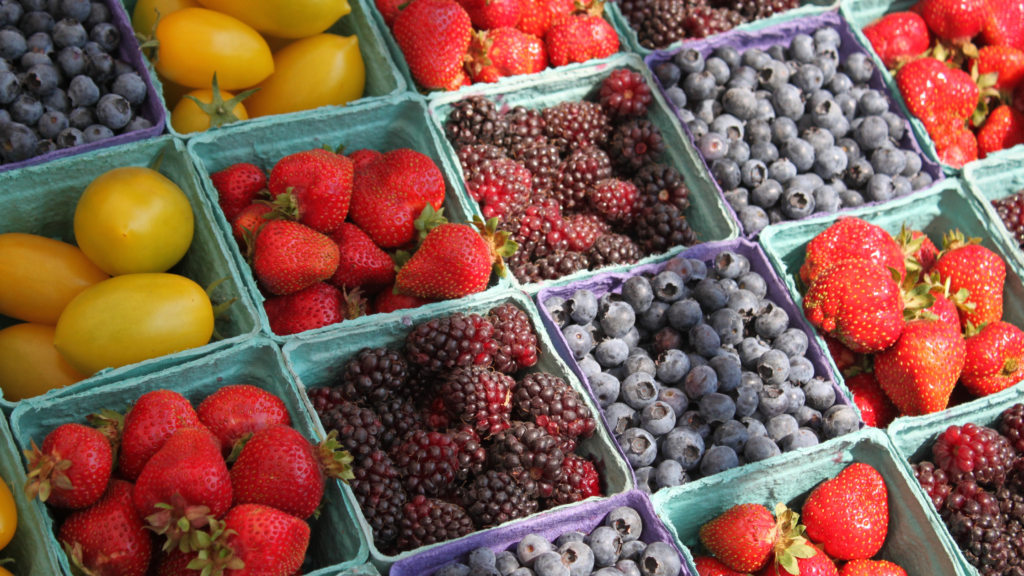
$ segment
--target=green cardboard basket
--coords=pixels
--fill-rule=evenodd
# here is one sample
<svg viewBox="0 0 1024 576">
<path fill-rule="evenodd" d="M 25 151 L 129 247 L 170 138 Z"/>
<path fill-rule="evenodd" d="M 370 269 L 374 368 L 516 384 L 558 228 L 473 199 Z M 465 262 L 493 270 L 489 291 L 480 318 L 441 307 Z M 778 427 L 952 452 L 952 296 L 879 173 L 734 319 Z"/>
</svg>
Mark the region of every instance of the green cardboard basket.
<svg viewBox="0 0 1024 576">
<path fill-rule="evenodd" d="M 129 379 L 83 393 L 53 398 L 32 399 L 21 403 L 11 417 L 12 432 L 20 445 L 28 447 L 30 439 L 40 444 L 47 434 L 60 425 L 71 422 L 85 423 L 88 414 L 107 408 L 123 413 L 142 394 L 155 390 L 168 389 L 181 393 L 196 406 L 209 395 L 226 385 L 242 383 L 256 386 L 269 391 L 283 400 L 291 416 L 292 426 L 307 438 L 316 441 L 323 438 L 314 424 L 285 368 L 279 348 L 267 339 L 255 338 L 238 346 L 156 374 Z M 303 574 L 319 576 L 333 576 L 367 561 L 368 548 L 355 516 L 352 500 L 343 496 L 340 481 L 332 480 L 327 483 L 321 517 L 309 519 L 312 533 Z M 54 535 L 57 524 L 52 514 L 45 514 L 43 523 L 47 532 Z M 69 575 L 66 556 L 61 552 L 59 556 L 61 565 Z"/>
<path fill-rule="evenodd" d="M 301 117 L 281 118 L 272 123 L 245 125 L 234 130 L 207 133 L 191 139 L 188 146 L 224 240 L 242 272 L 240 277 L 256 302 L 263 332 L 280 344 L 294 336 L 274 336 L 262 304 L 264 300 L 249 266 L 232 236 L 230 226 L 217 203 L 218 195 L 208 175 L 239 162 L 252 162 L 268 172 L 278 160 L 287 155 L 329 144 L 333 146 L 344 144 L 348 150 L 366 148 L 385 151 L 401 148 L 410 148 L 428 155 L 441 169 L 447 183 L 444 214 L 450 222 L 470 222 L 474 214 L 460 178 L 448 169 L 440 140 L 430 127 L 425 100 L 415 94 L 404 94 L 392 99 L 368 102 L 341 109 L 323 109 Z M 337 330 L 350 330 L 360 325 L 395 322 L 402 316 L 399 312 L 389 314 L 376 314 L 310 331 L 304 334 L 315 334 Z M 491 286 L 508 286 L 510 281 L 492 276 Z M 428 310 L 439 305 L 427 305 Z"/>
<path fill-rule="evenodd" d="M 372 13 L 376 12 L 370 0 L 348 0 L 352 12 L 337 21 L 325 32 L 343 36 L 357 36 L 366 71 L 366 80 L 363 97 L 350 103 L 350 105 L 386 98 L 405 92 L 408 88 L 405 79 L 395 63 L 385 42 L 384 37 L 374 24 Z M 163 96 L 164 89 L 152 64 L 147 61 L 150 76 L 160 98 L 160 104 L 166 111 L 166 126 L 169 133 L 187 140 L 192 134 L 181 134 L 174 129 L 171 122 L 171 112 Z M 238 126 L 274 124 L 274 119 L 300 117 L 312 111 L 301 111 L 282 115 L 277 115 L 243 121 L 213 130 L 214 131 L 232 130 Z M 121 0 L 130 19 L 138 0 Z M 340 108 L 336 106 L 327 106 L 320 109 Z"/>
<path fill-rule="evenodd" d="M 560 358 L 544 328 L 537 311 L 530 299 L 519 291 L 503 290 L 470 297 L 460 301 L 441 303 L 431 310 L 422 308 L 411 310 L 399 321 L 363 326 L 348 332 L 303 336 L 293 339 L 284 346 L 285 361 L 312 416 L 315 412 L 306 395 L 307 390 L 314 387 L 334 385 L 347 362 L 363 347 L 385 347 L 400 349 L 412 327 L 429 320 L 459 312 L 485 315 L 491 308 L 506 303 L 513 303 L 528 314 L 538 339 L 539 361 L 529 372 L 543 371 L 558 376 L 574 388 L 599 422 L 594 436 L 578 443 L 577 453 L 592 458 L 603 477 L 602 488 L 607 497 L 631 490 L 634 483 L 628 464 L 623 458 L 596 405 L 585 388 Z M 385 555 L 375 547 L 370 527 L 359 510 L 359 520 L 370 546 L 370 560 L 384 572 L 394 563 L 433 546 L 423 547 L 393 556 Z M 320 435 L 325 433 L 315 415 L 313 420 Z M 346 485 L 346 494 L 355 501 Z M 524 522 L 535 515 L 514 522 Z"/>
<path fill-rule="evenodd" d="M 73 218 L 78 200 L 85 188 L 97 177 L 114 168 L 129 166 L 150 166 L 162 155 L 160 172 L 176 183 L 189 198 L 195 218 L 195 230 L 192 244 L 182 261 L 168 271 L 188 277 L 205 287 L 222 278 L 229 278 L 214 291 L 214 302 L 238 298 L 217 325 L 217 330 L 224 339 L 193 349 L 100 373 L 69 387 L 48 392 L 46 396 L 78 393 L 112 381 L 151 373 L 189 361 L 219 349 L 231 346 L 256 335 L 259 330 L 256 308 L 245 286 L 238 281 L 240 275 L 213 218 L 213 213 L 201 189 L 183 143 L 167 135 L 157 139 L 106 149 L 0 175 L 0 188 L 5 191 L 0 200 L 0 233 L 17 232 L 35 234 L 75 244 Z M 16 319 L 0 315 L 0 329 L 19 323 Z M 0 400 L 0 406 L 7 415 L 18 403 Z"/>
<path fill-rule="evenodd" d="M 653 101 L 648 110 L 648 117 L 661 131 L 666 143 L 665 163 L 677 169 L 685 179 L 690 191 L 691 206 L 687 214 L 690 225 L 702 242 L 731 239 L 739 236 L 740 231 L 709 174 L 704 168 L 700 156 L 662 95 L 650 71 L 640 58 L 633 54 L 620 54 L 603 61 L 585 64 L 557 76 L 533 75 L 512 78 L 505 84 L 475 86 L 473 91 L 434 95 L 430 100 L 429 106 L 434 128 L 443 140 L 443 127 L 453 103 L 471 96 L 482 95 L 492 99 L 501 107 L 524 106 L 528 108 L 543 108 L 567 101 L 575 101 L 596 96 L 602 81 L 616 69 L 625 68 L 641 73 L 651 88 Z M 581 271 L 556 280 L 523 285 L 510 276 L 510 281 L 532 295 L 547 287 L 562 285 L 600 273 L 626 271 L 634 265 L 608 266 L 597 271 Z M 448 169 L 462 180 L 462 169 L 455 150 L 446 139 L 443 143 Z M 661 254 L 641 259 L 639 264 L 661 261 L 685 249 L 680 246 Z M 474 214 L 481 214 L 477 203 L 469 198 Z"/>
<path fill-rule="evenodd" d="M 1007 151 L 970 164 L 964 168 L 963 179 L 968 190 L 980 200 L 989 219 L 994 222 L 992 227 L 1003 235 L 1005 242 L 1011 249 L 1007 250 L 1024 267 L 1024 256 L 1017 241 L 1002 221 L 991 202 L 1010 196 L 1024 189 L 1024 148 Z"/>
<path fill-rule="evenodd" d="M 954 558 L 959 552 L 912 474 L 885 434 L 873 428 L 865 429 L 812 448 L 789 453 L 680 486 L 662 489 L 652 497 L 655 509 L 672 532 L 678 546 L 691 562 L 693 555 L 703 554 L 699 539 L 699 528 L 736 504 L 759 503 L 772 510 L 779 501 L 798 511 L 811 491 L 821 483 L 834 477 L 853 462 L 869 464 L 883 476 L 888 492 L 889 516 L 888 534 L 880 553 L 881 558 L 897 563 L 909 574 L 917 576 L 965 576 L 968 572 Z"/>
</svg>

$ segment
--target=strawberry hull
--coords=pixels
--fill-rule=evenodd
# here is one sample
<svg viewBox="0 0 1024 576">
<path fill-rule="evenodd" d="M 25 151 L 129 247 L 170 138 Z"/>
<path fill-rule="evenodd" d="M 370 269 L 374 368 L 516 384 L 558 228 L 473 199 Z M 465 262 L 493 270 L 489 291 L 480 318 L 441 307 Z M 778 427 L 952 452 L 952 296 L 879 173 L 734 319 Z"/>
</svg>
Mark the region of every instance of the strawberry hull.
<svg viewBox="0 0 1024 576">
<path fill-rule="evenodd" d="M 982 201 L 985 213 L 992 222 L 991 227 L 994 235 L 1003 241 L 1007 247 L 1007 253 L 1012 256 L 1012 262 L 1007 262 L 1012 266 L 1016 266 L 1018 271 L 1024 270 L 1024 255 L 1013 235 L 1006 227 L 991 202 L 1013 195 L 1024 188 L 1024 169 L 1021 164 L 1024 160 L 1024 148 L 993 156 L 971 164 L 964 169 L 963 176 L 967 189 Z"/>
</svg>

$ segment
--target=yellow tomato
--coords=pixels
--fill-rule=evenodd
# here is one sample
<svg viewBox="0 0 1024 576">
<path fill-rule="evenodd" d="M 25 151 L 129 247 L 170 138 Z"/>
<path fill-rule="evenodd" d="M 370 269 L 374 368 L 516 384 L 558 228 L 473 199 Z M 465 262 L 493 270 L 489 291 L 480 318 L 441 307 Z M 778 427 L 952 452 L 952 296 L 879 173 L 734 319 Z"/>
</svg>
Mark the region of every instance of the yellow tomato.
<svg viewBox="0 0 1024 576">
<path fill-rule="evenodd" d="M 17 527 L 18 516 L 16 503 L 13 497 L 10 487 L 5 479 L 0 479 L 0 548 L 4 547 L 10 542 L 14 535 Z M 0 575 L 4 574 L 0 571 Z"/>
<path fill-rule="evenodd" d="M 174 12 L 160 20 L 155 34 L 159 44 L 155 67 L 158 72 L 175 83 L 192 88 L 211 88 L 214 72 L 218 77 L 219 87 L 224 90 L 233 90 L 250 87 L 262 81 L 274 72 L 273 56 L 265 40 L 248 25 L 233 17 L 202 8 L 188 8 Z"/>
<path fill-rule="evenodd" d="M 281 38 L 303 38 L 323 32 L 333 25 L 336 21 L 350 12 L 351 8 L 346 0 L 199 0 L 205 7 L 233 16 L 251 26 L 260 32 Z"/>
<path fill-rule="evenodd" d="M 173 109 L 186 93 L 192 92 L 191 88 L 184 87 L 171 81 L 165 77 L 158 74 L 158 78 L 163 86 L 163 92 L 164 100 L 168 109 Z"/>
<path fill-rule="evenodd" d="M 175 183 L 152 169 L 141 167 L 125 167 L 109 171 L 94 180 L 86 189 L 77 205 L 74 218 L 74 229 L 77 242 L 87 257 L 106 273 L 113 275 L 166 271 L 176 264 L 186 253 L 192 241 L 194 226 L 192 209 L 186 196 Z"/>
<path fill-rule="evenodd" d="M 175 130 L 181 134 L 206 131 L 210 128 L 210 116 L 200 109 L 196 103 L 188 98 L 182 98 L 172 112 L 171 123 Z M 210 103 L 213 99 L 213 90 L 201 89 L 189 93 L 188 96 L 193 96 L 205 103 Z M 245 120 L 249 117 L 243 103 L 236 104 L 232 112 L 240 120 Z M 235 96 L 231 93 L 220 91 L 221 97 L 225 102 Z"/>
<path fill-rule="evenodd" d="M 29 323 L 15 325 L 0 331 L 0 388 L 3 392 L 4 399 L 11 401 L 18 401 L 40 395 L 52 389 L 64 387 L 84 379 L 84 376 L 71 367 L 54 347 L 55 327 L 46 325 Z M 5 522 L 3 516 L 3 499 L 0 493 L 0 543 L 7 543 L 3 539 Z"/>
<path fill-rule="evenodd" d="M 277 52 L 274 57 L 275 73 L 259 85 L 260 90 L 248 98 L 245 103 L 251 118 L 304 110 L 330 105 L 343 105 L 362 96 L 365 85 L 365 68 L 356 36 L 344 37 L 331 34 L 322 34 L 297 41 Z"/>
<path fill-rule="evenodd" d="M 104 368 L 115 368 L 205 345 L 209 342 L 214 329 L 214 315 L 211 303 L 203 288 L 188 278 L 171 274 L 131 274 L 112 278 L 84 291 L 68 305 L 57 324 L 54 345 L 71 366 L 83 374 L 91 375 Z"/>
<path fill-rule="evenodd" d="M 139 0 L 134 9 L 132 19 L 132 25 L 135 32 L 145 37 L 151 35 L 158 18 L 163 18 L 176 11 L 194 7 L 202 7 L 197 0 Z"/>
<path fill-rule="evenodd" d="M 110 277 L 86 257 L 80 249 L 70 244 L 39 236 L 19 233 L 0 234 L 0 279 L 0 314 L 24 321 L 55 325 L 66 305 L 83 290 Z"/>
</svg>

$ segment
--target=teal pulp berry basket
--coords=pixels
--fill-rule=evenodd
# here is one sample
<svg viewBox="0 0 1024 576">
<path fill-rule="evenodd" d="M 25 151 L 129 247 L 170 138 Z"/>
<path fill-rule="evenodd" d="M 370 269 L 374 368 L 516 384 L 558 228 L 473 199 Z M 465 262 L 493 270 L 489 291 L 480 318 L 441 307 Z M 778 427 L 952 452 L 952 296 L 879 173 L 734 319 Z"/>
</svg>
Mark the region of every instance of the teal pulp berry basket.
<svg viewBox="0 0 1024 576">
<path fill-rule="evenodd" d="M 1024 147 L 996 155 L 967 165 L 963 172 L 963 180 L 970 191 L 981 200 L 985 213 L 994 224 L 992 228 L 1001 232 L 1007 245 L 1017 250 L 1009 249 L 1010 254 L 1024 267 L 1024 256 L 1019 247 L 1019 243 L 1012 232 L 1008 230 L 992 204 L 993 201 L 1002 199 L 1024 190 Z"/>
<path fill-rule="evenodd" d="M 429 310 L 424 308 L 402 311 L 407 313 L 398 321 L 362 326 L 353 331 L 297 337 L 284 346 L 285 361 L 298 386 L 301 396 L 306 399 L 306 391 L 315 387 L 336 385 L 348 362 L 363 347 L 382 347 L 401 349 L 412 327 L 423 322 L 457 313 L 485 315 L 494 307 L 511 302 L 528 314 L 538 340 L 539 362 L 525 372 L 544 372 L 557 376 L 573 387 L 598 421 L 598 427 L 592 437 L 578 442 L 577 454 L 592 459 L 601 475 L 603 495 L 609 496 L 630 490 L 634 484 L 628 464 L 622 457 L 615 441 L 604 422 L 599 408 L 593 401 L 585 388 L 560 358 L 547 334 L 531 301 L 519 291 L 505 290 L 472 296 L 461 301 L 441 303 Z M 414 557 L 418 553 L 434 547 L 429 546 L 391 556 L 383 553 L 374 546 L 371 528 L 359 511 L 360 524 L 370 544 L 370 559 L 384 572 L 396 561 Z M 502 527 L 519 524 L 564 508 L 562 506 L 502 525 Z M 320 434 L 324 432 L 308 399 L 306 406 Z M 346 494 L 355 501 L 346 486 Z"/>
<path fill-rule="evenodd" d="M 72 422 L 87 424 L 86 416 L 105 408 L 123 413 L 143 394 L 157 390 L 171 390 L 182 394 L 195 406 L 221 387 L 232 384 L 248 384 L 264 389 L 283 400 L 291 417 L 293 427 L 308 439 L 317 443 L 325 437 L 318 431 L 284 366 L 280 348 L 265 338 L 256 338 L 235 347 L 159 373 L 125 380 L 82 393 L 54 398 L 40 398 L 22 402 L 11 416 L 12 431 L 19 444 L 26 448 L 32 439 L 40 445 L 46 435 L 58 426 Z M 312 533 L 302 573 L 307 575 L 332 576 L 367 562 L 368 548 L 358 523 L 352 501 L 342 495 L 341 481 L 329 480 L 326 486 L 321 514 L 308 520 Z M 56 542 L 55 536 L 58 525 L 55 515 L 51 512 L 44 516 L 45 531 L 51 542 Z M 69 573 L 66 557 L 62 551 L 59 558 L 62 567 Z"/>
<path fill-rule="evenodd" d="M 96 178 L 112 169 L 129 166 L 150 166 L 161 157 L 159 170 L 181 188 L 191 203 L 195 220 L 193 241 L 186 256 L 168 272 L 185 276 L 205 287 L 221 279 L 228 279 L 213 291 L 214 304 L 237 299 L 216 324 L 217 331 L 224 339 L 193 349 L 100 373 L 66 388 L 50 391 L 47 396 L 78 393 L 109 382 L 156 372 L 236 344 L 254 336 L 260 331 L 256 308 L 245 286 L 240 282 L 238 269 L 217 227 L 211 207 L 201 189 L 183 143 L 168 136 L 161 138 L 98 151 L 8 173 L 0 173 L 0 186 L 5 192 L 0 198 L 0 233 L 17 232 L 39 235 L 75 244 L 73 218 L 78 200 L 85 188 Z M 0 330 L 21 321 L 0 315 Z M 7 415 L 18 403 L 0 399 L 0 406 Z"/>
</svg>

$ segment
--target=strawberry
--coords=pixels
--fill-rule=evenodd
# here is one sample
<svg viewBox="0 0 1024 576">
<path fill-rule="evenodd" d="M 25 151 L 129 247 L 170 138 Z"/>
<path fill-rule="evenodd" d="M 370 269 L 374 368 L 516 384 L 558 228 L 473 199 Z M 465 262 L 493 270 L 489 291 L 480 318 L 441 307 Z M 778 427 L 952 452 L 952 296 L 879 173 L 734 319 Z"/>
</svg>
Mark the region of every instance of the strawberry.
<svg viewBox="0 0 1024 576">
<path fill-rule="evenodd" d="M 421 298 L 440 299 L 453 299 L 485 290 L 489 281 L 492 268 L 501 275 L 505 272 L 502 258 L 511 256 L 517 248 L 516 244 L 508 239 L 508 232 L 497 230 L 498 218 L 492 218 L 486 225 L 477 218 L 473 226 L 461 224 L 444 224 L 432 230 L 426 237 L 422 245 L 410 259 L 398 271 L 395 287 L 401 293 Z"/>
<path fill-rule="evenodd" d="M 249 163 L 238 163 L 210 175 L 210 179 L 218 193 L 218 202 L 227 221 L 233 222 L 238 214 L 255 200 L 261 191 L 267 188 L 267 177 L 261 168 Z"/>
<path fill-rule="evenodd" d="M 950 291 L 950 281 L 942 282 L 937 272 L 926 276 L 922 284 L 934 300 L 928 307 L 910 316 L 916 318 L 927 318 L 943 322 L 956 332 L 961 332 L 960 310 L 968 311 L 973 310 L 974 304 L 969 302 L 969 290 L 961 289 L 955 294 Z"/>
<path fill-rule="evenodd" d="M 800 270 L 800 279 L 809 287 L 818 276 L 833 265 L 844 260 L 857 259 L 870 261 L 898 271 L 901 279 L 907 274 L 902 251 L 896 241 L 883 229 L 858 218 L 841 218 L 827 229 L 816 236 L 807 244 L 805 261 Z"/>
<path fill-rule="evenodd" d="M 336 271 L 340 257 L 337 245 L 326 236 L 297 222 L 285 220 L 271 220 L 261 228 L 256 239 L 253 263 L 253 270 L 260 283 L 274 295 L 285 295 L 295 293 L 313 284 L 330 278 Z"/>
<path fill-rule="evenodd" d="M 543 39 L 547 33 L 553 21 L 572 14 L 576 8 L 573 0 L 520 0 L 521 10 L 521 17 L 516 27 L 523 32 Z"/>
<path fill-rule="evenodd" d="M 120 476 L 132 481 L 136 480 L 151 457 L 159 451 L 167 440 L 179 429 L 200 427 L 201 424 L 193 408 L 186 398 L 177 392 L 166 390 L 157 390 L 142 395 L 124 417 L 124 429 L 121 437 L 118 467 Z"/>
<path fill-rule="evenodd" d="M 280 398 L 258 387 L 245 384 L 224 386 L 209 396 L 198 406 L 197 413 L 200 422 L 217 437 L 220 443 L 223 456 L 227 459 L 235 449 L 240 451 L 242 446 L 253 434 L 273 425 L 291 426 L 291 419 L 286 406 Z"/>
<path fill-rule="evenodd" d="M 759 569 L 767 563 L 779 538 L 777 524 L 770 511 L 761 504 L 750 504 L 735 505 L 716 518 L 702 526 L 699 534 L 701 543 L 729 569 L 743 573 L 749 573 Z"/>
<path fill-rule="evenodd" d="M 315 149 L 286 156 L 277 162 L 270 174 L 269 189 L 275 205 L 301 223 L 319 232 L 327 234 L 338 228 L 348 215 L 352 193 L 354 169 L 352 161 L 342 155 L 323 149 Z"/>
<path fill-rule="evenodd" d="M 862 372 L 854 376 L 847 378 L 845 382 L 853 397 L 854 402 L 860 410 L 864 423 L 868 426 L 879 428 L 886 428 L 900 413 L 882 389 L 873 372 Z"/>
<path fill-rule="evenodd" d="M 968 320 L 975 325 L 1001 320 L 1003 307 L 1003 286 L 1006 276 L 1006 266 L 1002 259 L 992 251 L 978 244 L 981 239 L 973 238 L 966 241 L 962 233 L 956 231 L 944 237 L 944 248 L 934 268 L 944 282 L 949 279 L 951 293 L 957 293 L 962 289 L 967 289 L 969 296 L 967 303 L 974 303 L 974 309 L 960 309 L 961 326 L 966 326 Z"/>
<path fill-rule="evenodd" d="M 979 156 L 979 145 L 975 135 L 971 130 L 961 127 L 952 132 L 952 143 L 948 145 L 940 147 L 937 146 L 937 153 L 941 162 L 954 168 L 962 168 L 965 164 L 977 160 Z M 929 134 L 932 135 L 933 129 L 929 127 Z"/>
<path fill-rule="evenodd" d="M 939 251 L 932 241 L 921 231 L 908 229 L 904 223 L 895 239 L 904 256 L 906 271 L 918 271 L 922 277 L 931 270 L 938 255 Z"/>
<path fill-rule="evenodd" d="M 392 312 L 397 310 L 418 308 L 419 307 L 437 301 L 432 299 L 419 298 L 402 294 L 394 294 L 394 285 L 389 285 L 382 290 L 375 299 L 373 306 L 374 312 L 379 314 Z"/>
<path fill-rule="evenodd" d="M 825 334 L 820 334 L 826 343 L 830 355 L 838 368 L 841 372 L 856 365 L 861 364 L 864 360 L 864 355 L 854 352 L 837 340 Z"/>
<path fill-rule="evenodd" d="M 325 441 L 318 446 L 313 445 L 297 431 L 288 426 L 276 425 L 257 432 L 246 444 L 230 472 L 235 504 L 259 504 L 277 509 L 302 519 L 312 516 L 320 504 L 327 478 L 350 479 L 354 477 L 349 466 L 352 459 L 348 452 L 337 450 L 340 446 L 335 439 L 336 434 L 332 432 Z"/>
<path fill-rule="evenodd" d="M 402 5 L 406 3 L 407 0 L 375 0 L 375 5 L 382 16 L 386 24 L 389 29 L 393 28 L 394 23 L 401 11 Z"/>
<path fill-rule="evenodd" d="M 983 159 L 988 155 L 1024 143 L 1024 114 L 1007 105 L 1000 105 L 990 113 L 985 123 L 977 135 L 978 156 Z"/>
<path fill-rule="evenodd" d="M 871 558 L 879 551 L 886 538 L 889 518 L 887 492 L 883 478 L 873 467 L 862 463 L 853 463 L 845 468 L 838 476 L 821 484 L 813 490 L 804 503 L 802 510 L 807 537 L 818 544 L 824 552 L 833 558 L 851 560 Z"/>
<path fill-rule="evenodd" d="M 232 234 L 241 247 L 248 247 L 254 240 L 260 227 L 271 218 L 265 215 L 272 214 L 276 214 L 272 206 L 265 203 L 256 203 L 248 206 L 241 210 L 232 222 Z"/>
<path fill-rule="evenodd" d="M 232 485 L 227 467 L 221 454 L 221 443 L 209 430 L 202 426 L 178 430 L 148 462 L 139 477 L 134 489 L 133 502 L 136 510 L 157 534 L 166 535 L 165 552 L 179 546 L 184 553 L 198 548 L 200 542 L 195 530 L 207 525 L 209 517 L 219 518 L 227 512 L 232 502 Z"/>
<path fill-rule="evenodd" d="M 299 572 L 310 540 L 310 528 L 307 523 L 295 517 L 266 506 L 251 504 L 242 504 L 232 508 L 222 521 L 211 521 L 213 549 L 188 565 L 193 571 L 202 570 L 202 574 L 210 576 L 289 576 Z"/>
<path fill-rule="evenodd" d="M 467 56 L 466 68 L 474 82 L 495 82 L 502 77 L 539 72 L 547 68 L 547 52 L 544 44 L 540 39 L 510 27 L 505 27 L 483 32 L 474 33 Z"/>
<path fill-rule="evenodd" d="M 870 560 L 862 559 L 848 562 L 843 567 L 840 576 L 907 576 L 906 571 L 896 564 L 885 560 Z"/>
<path fill-rule="evenodd" d="M 819 276 L 811 285 L 803 300 L 804 313 L 812 325 L 824 331 L 856 353 L 867 353 L 881 351 L 893 344 L 899 338 L 904 326 L 903 303 L 900 288 L 889 273 L 880 265 L 864 260 L 845 260 L 834 265 Z"/>
<path fill-rule="evenodd" d="M 966 360 L 959 380 L 974 396 L 984 396 L 1001 391 L 1024 380 L 1024 332 L 1012 324 L 1000 321 L 996 321 L 979 328 L 969 325 L 965 342 L 966 348 Z"/>
<path fill-rule="evenodd" d="M 350 153 L 346 156 L 353 162 L 354 171 L 357 172 L 378 160 L 382 155 L 381 153 L 375 150 L 365 149 L 360 149 Z"/>
<path fill-rule="evenodd" d="M 930 33 L 924 20 L 920 15 L 910 12 L 897 12 L 888 14 L 863 28 L 862 32 L 871 43 L 872 47 L 882 60 L 886 67 L 892 69 L 910 58 L 924 53 L 930 46 Z"/>
<path fill-rule="evenodd" d="M 520 19 L 522 8 L 519 0 L 458 0 L 469 16 L 473 26 L 477 29 L 484 31 L 516 26 Z"/>
<path fill-rule="evenodd" d="M 194 560 L 198 558 L 198 552 L 192 552 L 184 553 L 177 549 L 175 549 L 160 559 L 156 570 L 156 576 L 192 576 L 198 573 L 187 566 Z"/>
<path fill-rule="evenodd" d="M 883 389 L 903 415 L 914 416 L 936 412 L 946 408 L 953 389 L 964 366 L 966 351 L 964 341 L 959 332 L 952 329 L 946 323 L 934 320 L 921 319 L 908 322 L 896 344 L 875 356 L 875 376 Z"/>
<path fill-rule="evenodd" d="M 978 56 L 969 66 L 977 65 L 977 71 L 979 75 L 998 73 L 995 83 L 992 87 L 997 90 L 1013 91 L 1024 79 L 1024 50 L 1008 46 L 989 46 L 982 47 L 978 52 Z"/>
<path fill-rule="evenodd" d="M 413 77 L 419 84 L 428 89 L 449 89 L 461 82 L 465 75 L 463 68 L 463 59 L 469 45 L 472 28 L 470 17 L 462 6 L 454 0 L 414 0 L 400 12 L 394 24 L 393 31 L 396 42 L 404 54 Z"/>
<path fill-rule="evenodd" d="M 110 442 L 99 430 L 80 424 L 70 423 L 59 426 L 46 436 L 41 450 L 32 440 L 30 450 L 23 451 L 27 460 L 28 478 L 25 488 L 26 497 L 30 500 L 38 496 L 40 501 L 46 502 L 55 507 L 77 509 L 88 507 L 100 499 L 107 487 L 113 467 L 113 455 Z"/>
<path fill-rule="evenodd" d="M 292 294 L 269 298 L 264 301 L 264 307 L 273 333 L 280 336 L 291 335 L 343 322 L 346 318 L 346 297 L 340 290 L 323 282 L 319 282 Z"/>
<path fill-rule="evenodd" d="M 931 31 L 941 38 L 949 41 L 967 42 L 982 30 L 986 17 L 986 11 L 985 0 L 921 0 L 921 14 Z"/>
<path fill-rule="evenodd" d="M 600 0 L 595 0 L 588 6 L 586 14 L 564 16 L 554 20 L 545 37 L 546 46 L 551 66 L 562 66 L 573 63 L 583 62 L 593 59 L 609 57 L 619 51 L 619 40 L 617 34 L 610 24 L 602 18 L 603 4 Z"/>
<path fill-rule="evenodd" d="M 74 513 L 61 525 L 58 537 L 73 565 L 82 572 L 106 576 L 143 576 L 147 572 L 152 552 L 151 536 L 132 504 L 133 485 L 128 482 L 113 478 L 102 497 L 92 506 Z"/>
<path fill-rule="evenodd" d="M 795 570 L 791 571 L 780 565 L 774 562 L 770 562 L 764 569 L 758 572 L 757 576 L 793 576 L 798 574 L 800 576 L 838 576 L 839 573 L 834 564 L 824 552 L 812 545 L 807 546 L 812 549 L 814 553 L 807 558 L 797 558 Z"/>
<path fill-rule="evenodd" d="M 693 558 L 694 564 L 697 570 L 698 576 L 743 576 L 742 573 L 733 570 L 717 559 L 709 556 L 698 556 Z"/>
<path fill-rule="evenodd" d="M 1024 49 L 1024 5 L 1017 0 L 986 0 L 987 13 L 981 34 L 985 44 L 989 46 L 1007 46 Z"/>
<path fill-rule="evenodd" d="M 979 88 L 970 75 L 958 69 L 951 69 L 935 58 L 921 58 L 910 62 L 898 70 L 895 77 L 896 83 L 910 111 L 922 121 L 931 133 L 935 127 L 959 127 L 974 111 L 978 102 Z M 945 3 L 951 0 L 921 0 L 925 2 Z M 968 0 L 967 4 L 977 2 L 981 0 Z"/>
<path fill-rule="evenodd" d="M 385 286 L 394 282 L 395 276 L 394 262 L 388 254 L 374 244 L 372 239 L 355 224 L 345 223 L 331 235 L 331 240 L 338 245 L 340 257 L 338 268 L 328 282 L 339 288 L 349 290 L 361 287 L 366 293 L 375 293 Z"/>
</svg>

